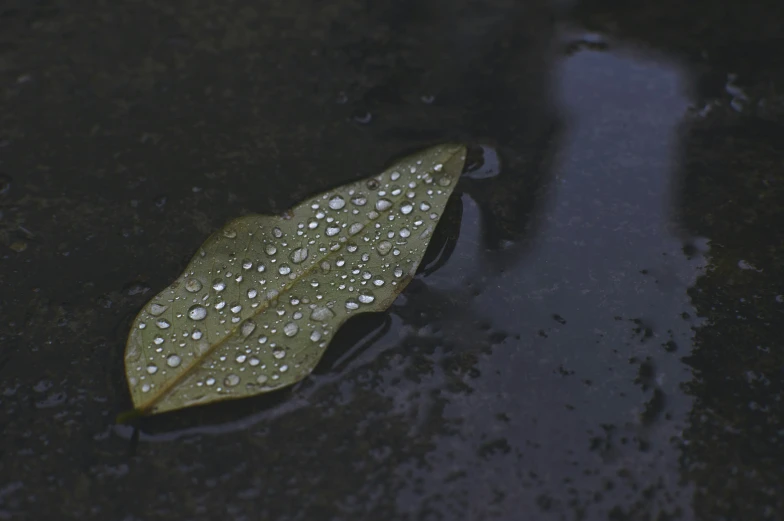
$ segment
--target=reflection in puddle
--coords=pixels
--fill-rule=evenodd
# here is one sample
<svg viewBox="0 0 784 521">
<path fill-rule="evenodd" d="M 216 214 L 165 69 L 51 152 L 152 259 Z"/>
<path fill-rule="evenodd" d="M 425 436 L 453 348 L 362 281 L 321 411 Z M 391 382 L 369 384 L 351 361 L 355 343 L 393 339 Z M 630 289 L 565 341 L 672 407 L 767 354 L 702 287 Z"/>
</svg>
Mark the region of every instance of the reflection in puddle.
<svg viewBox="0 0 784 521">
<path fill-rule="evenodd" d="M 677 129 L 688 106 L 680 71 L 670 65 L 594 52 L 579 52 L 566 59 L 560 71 L 560 101 L 571 125 L 545 209 L 545 225 L 536 235 L 533 248 L 511 271 L 495 273 L 468 268 L 479 243 L 468 217 L 477 215 L 466 200 L 462 234 L 451 263 L 430 279 L 444 286 L 466 284 L 465 273 L 482 278 L 482 292 L 471 300 L 472 307 L 492 318 L 492 326 L 510 335 L 477 365 L 482 376 L 471 381 L 471 393 L 451 395 L 444 416 L 461 427 L 462 442 L 476 447 L 476 453 L 453 451 L 454 441 L 445 436 L 428 457 L 430 471 L 402 468 L 401 482 L 414 483 L 400 497 L 397 508 L 412 515 L 418 489 L 444 493 L 443 482 L 450 479 L 449 491 L 463 488 L 466 505 L 487 505 L 495 496 L 505 497 L 504 511 L 524 511 L 531 503 L 554 513 L 576 503 L 589 510 L 592 518 L 604 518 L 612 507 L 630 511 L 640 496 L 624 491 L 659 487 L 664 482 L 670 495 L 678 492 L 680 439 L 693 400 L 680 389 L 692 376 L 680 359 L 690 351 L 695 315 L 686 292 L 702 271 L 707 241 L 691 238 L 692 256 L 684 254 L 684 240 L 673 233 L 670 197 L 678 147 Z M 675 497 L 653 497 L 645 511 L 690 512 L 691 492 L 685 488 Z M 597 493 L 613 497 L 604 505 L 588 507 Z M 478 480 L 470 469 L 493 473 L 487 480 Z M 467 471 L 462 477 L 453 477 L 461 468 Z"/>
</svg>

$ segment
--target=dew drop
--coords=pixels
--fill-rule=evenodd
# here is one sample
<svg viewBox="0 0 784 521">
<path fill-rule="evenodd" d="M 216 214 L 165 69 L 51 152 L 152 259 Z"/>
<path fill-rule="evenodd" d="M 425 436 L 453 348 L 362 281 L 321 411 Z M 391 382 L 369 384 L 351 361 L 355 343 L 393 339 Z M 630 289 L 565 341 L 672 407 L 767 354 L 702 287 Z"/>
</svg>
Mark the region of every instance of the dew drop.
<svg viewBox="0 0 784 521">
<path fill-rule="evenodd" d="M 318 227 L 319 223 L 317 220 L 313 219 L 311 219 L 308 223 L 308 228 L 312 230 Z"/>
<path fill-rule="evenodd" d="M 283 359 L 286 355 L 286 350 L 281 347 L 274 347 L 272 351 L 274 358 L 279 359 Z"/>
<path fill-rule="evenodd" d="M 268 377 L 265 375 L 259 375 L 256 380 L 258 384 L 264 385 L 268 380 Z"/>
<path fill-rule="evenodd" d="M 368 189 L 372 190 L 376 190 L 379 186 L 379 182 L 375 179 L 371 179 L 367 181 L 367 185 Z"/>
<path fill-rule="evenodd" d="M 264 264 L 259 263 L 257 267 L 257 272 L 261 273 L 265 271 L 266 268 Z"/>
<path fill-rule="evenodd" d="M 354 310 L 359 308 L 359 304 L 356 299 L 351 298 L 345 301 L 345 307 L 350 310 Z"/>
<path fill-rule="evenodd" d="M 351 199 L 352 204 L 356 205 L 357 206 L 364 206 L 367 202 L 367 198 L 363 195 L 359 194 L 361 195 L 357 195 Z"/>
<path fill-rule="evenodd" d="M 328 201 L 328 206 L 334 210 L 338 210 L 342 209 L 345 205 L 345 200 L 340 195 L 336 195 Z"/>
<path fill-rule="evenodd" d="M 242 306 L 238 303 L 233 303 L 230 308 L 231 312 L 235 314 L 239 313 L 242 310 Z"/>
<path fill-rule="evenodd" d="M 450 177 L 448 176 L 443 176 L 438 180 L 438 184 L 443 187 L 446 187 L 450 185 L 452 181 Z"/>
<path fill-rule="evenodd" d="M 234 387 L 240 383 L 240 377 L 235 374 L 229 374 L 224 380 L 224 384 L 228 387 Z"/>
<path fill-rule="evenodd" d="M 380 242 L 377 246 L 377 250 L 380 255 L 384 256 L 388 254 L 392 248 L 392 243 L 388 241 L 385 240 Z"/>
<path fill-rule="evenodd" d="M 244 363 L 247 358 L 246 356 L 247 355 L 241 354 L 237 356 L 236 355 L 235 361 L 238 363 Z"/>
<path fill-rule="evenodd" d="M 283 233 L 279 227 L 274 227 L 272 231 L 275 238 L 281 238 L 283 234 Z"/>
<path fill-rule="evenodd" d="M 149 364 L 146 368 L 147 373 L 151 375 L 157 373 L 158 369 L 158 367 L 154 364 Z"/>
<path fill-rule="evenodd" d="M 156 335 L 153 340 L 153 342 L 155 345 L 159 345 L 163 343 L 166 340 L 160 335 Z"/>
<path fill-rule="evenodd" d="M 428 203 L 423 201 L 420 205 L 420 210 L 424 211 L 428 211 L 431 207 Z"/>
<path fill-rule="evenodd" d="M 385 283 L 386 282 L 382 279 L 378 278 L 373 281 L 373 283 L 376 287 L 380 287 L 384 285 Z"/>
<path fill-rule="evenodd" d="M 150 391 L 151 387 L 150 385 L 145 383 L 144 385 L 143 383 L 141 390 L 145 393 Z"/>
<path fill-rule="evenodd" d="M 161 329 L 166 329 L 170 327 L 170 322 L 165 319 L 160 319 L 156 321 L 156 323 L 157 327 Z"/>
<path fill-rule="evenodd" d="M 411 233 L 409 229 L 407 228 L 403 228 L 399 231 L 399 235 L 403 238 L 407 238 L 409 237 Z"/>
<path fill-rule="evenodd" d="M 257 297 L 258 293 L 256 289 L 249 289 L 247 292 L 247 294 L 248 298 L 253 299 Z"/>
<path fill-rule="evenodd" d="M 216 302 L 215 306 L 214 306 L 216 310 L 221 310 L 226 306 L 226 302 L 221 300 L 221 301 Z"/>
<path fill-rule="evenodd" d="M 395 171 L 391 173 L 390 178 L 393 181 L 395 181 L 399 179 L 401 175 L 399 172 Z"/>
<path fill-rule="evenodd" d="M 251 357 L 249 360 L 249 365 L 254 367 L 259 365 L 260 361 L 259 359 L 255 357 Z"/>
<path fill-rule="evenodd" d="M 160 303 L 152 303 L 149 310 L 152 315 L 157 316 L 163 313 L 168 307 L 169 306 L 158 304 Z"/>
<path fill-rule="evenodd" d="M 308 257 L 309 253 L 307 248 L 303 247 L 297 249 L 293 251 L 290 257 L 291 261 L 296 264 L 299 264 L 305 261 Z"/>
<path fill-rule="evenodd" d="M 253 266 L 253 262 L 247 259 L 245 259 L 242 261 L 242 265 L 243 269 L 248 270 L 250 270 Z"/>
<path fill-rule="evenodd" d="M 284 364 L 279 369 L 280 372 L 283 373 L 287 371 L 288 370 L 288 366 Z"/>
<path fill-rule="evenodd" d="M 181 363 L 181 357 L 175 354 L 171 354 L 167 359 L 167 364 L 168 366 L 173 368 L 178 367 Z"/>
<path fill-rule="evenodd" d="M 337 226 L 331 225 L 327 227 L 325 232 L 327 236 L 334 236 L 340 232 L 340 228 Z"/>
<path fill-rule="evenodd" d="M 191 337 L 194 340 L 200 340 L 202 337 L 202 332 L 198 329 L 196 329 L 192 332 Z"/>
<path fill-rule="evenodd" d="M 267 342 L 268 338 L 268 337 L 263 335 L 259 337 L 258 342 L 260 344 L 264 344 Z"/>
<path fill-rule="evenodd" d="M 345 259 L 342 257 L 340 257 L 336 260 L 335 264 L 339 267 L 343 267 L 345 264 Z"/>
<path fill-rule="evenodd" d="M 284 334 L 289 337 L 292 337 L 296 335 L 299 330 L 299 328 L 297 324 L 293 322 L 288 322 L 283 328 Z"/>
<path fill-rule="evenodd" d="M 409 201 L 405 201 L 401 206 L 400 211 L 405 215 L 406 215 L 410 214 L 413 210 L 414 209 L 413 205 L 414 204 Z"/>
<path fill-rule="evenodd" d="M 278 270 L 281 275 L 288 275 L 291 271 L 290 267 L 286 264 L 282 264 L 279 268 Z"/>
<path fill-rule="evenodd" d="M 141 329 L 145 329 L 146 327 L 146 323 L 142 322 L 140 322 L 138 328 Z"/>
<path fill-rule="evenodd" d="M 315 307 L 311 312 L 310 319 L 316 321 L 323 322 L 328 320 L 335 316 L 333 311 L 327 307 Z"/>
<path fill-rule="evenodd" d="M 395 277 L 399 278 L 402 277 L 403 273 L 403 272 L 402 268 L 398 266 L 398 267 L 395 268 L 393 273 Z"/>
<path fill-rule="evenodd" d="M 207 310 L 203 305 L 197 304 L 190 307 L 188 311 L 188 317 L 193 320 L 198 321 L 205 319 L 207 315 Z"/>
<path fill-rule="evenodd" d="M 219 292 L 223 291 L 226 287 L 226 286 L 225 282 L 221 279 L 220 278 L 216 278 L 213 282 L 212 286 L 215 291 Z"/>
<path fill-rule="evenodd" d="M 356 244 L 350 243 L 346 246 L 347 251 L 351 253 L 353 253 L 357 251 L 358 247 Z"/>
<path fill-rule="evenodd" d="M 310 337 L 309 337 L 311 341 L 316 342 L 320 340 L 322 335 L 321 334 L 318 330 L 313 330 L 310 335 Z"/>
<path fill-rule="evenodd" d="M 266 246 L 265 251 L 268 256 L 273 256 L 277 253 L 277 249 L 274 245 L 270 244 Z"/>
<path fill-rule="evenodd" d="M 359 295 L 358 299 L 360 303 L 364 304 L 368 304 L 372 303 L 375 299 L 375 298 L 372 293 L 368 292 L 363 292 Z"/>
<path fill-rule="evenodd" d="M 236 238 L 237 234 L 235 230 L 229 229 L 227 229 L 223 231 L 223 235 L 226 237 L 231 239 Z"/>
<path fill-rule="evenodd" d="M 392 202 L 387 199 L 383 198 L 381 198 L 376 202 L 375 206 L 376 210 L 381 211 L 385 211 L 392 207 Z"/>
<path fill-rule="evenodd" d="M 194 293 L 200 291 L 202 288 L 202 283 L 197 279 L 193 279 L 193 278 L 188 280 L 185 284 L 185 289 L 189 292 Z"/>
<path fill-rule="evenodd" d="M 251 320 L 247 320 L 240 326 L 240 331 L 243 337 L 247 337 L 253 333 L 256 328 L 256 324 Z"/>
<path fill-rule="evenodd" d="M 351 224 L 349 228 L 349 234 L 353 236 L 360 232 L 364 227 L 364 224 L 357 222 L 352 224 Z"/>
</svg>

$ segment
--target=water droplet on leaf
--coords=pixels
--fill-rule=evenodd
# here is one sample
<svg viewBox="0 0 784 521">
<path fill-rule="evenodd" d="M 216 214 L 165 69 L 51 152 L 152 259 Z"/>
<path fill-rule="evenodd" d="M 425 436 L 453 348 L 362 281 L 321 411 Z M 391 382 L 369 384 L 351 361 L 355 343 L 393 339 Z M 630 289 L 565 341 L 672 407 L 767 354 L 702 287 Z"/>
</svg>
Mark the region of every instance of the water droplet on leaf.
<svg viewBox="0 0 784 521">
<path fill-rule="evenodd" d="M 160 303 L 152 303 L 149 309 L 151 314 L 155 316 L 157 316 L 163 313 L 168 307 L 169 306 L 158 304 Z"/>
<path fill-rule="evenodd" d="M 392 248 L 392 243 L 388 241 L 384 240 L 384 241 L 379 242 L 377 246 L 377 250 L 380 255 L 384 256 L 388 254 Z"/>
<path fill-rule="evenodd" d="M 194 293 L 200 291 L 202 288 L 202 284 L 198 279 L 190 278 L 185 284 L 185 289 L 189 292 Z"/>
<path fill-rule="evenodd" d="M 338 210 L 342 209 L 345 205 L 345 201 L 342 196 L 337 195 L 335 196 L 329 200 L 328 205 L 330 208 L 334 210 Z"/>
<path fill-rule="evenodd" d="M 193 320 L 197 321 L 202 320 L 207 317 L 207 309 L 201 305 L 197 304 L 190 307 L 188 311 L 188 317 Z"/>
<path fill-rule="evenodd" d="M 311 312 L 310 319 L 315 321 L 324 322 L 330 319 L 335 316 L 333 311 L 327 307 L 315 307 Z"/>
<path fill-rule="evenodd" d="M 290 257 L 292 262 L 296 264 L 299 264 L 305 261 L 308 257 L 309 253 L 307 248 L 303 247 L 297 249 L 293 251 Z"/>
<path fill-rule="evenodd" d="M 160 319 L 156 321 L 156 323 L 157 327 L 161 329 L 165 329 L 169 328 L 171 324 L 168 320 L 164 319 Z"/>
<path fill-rule="evenodd" d="M 289 322 L 284 326 L 283 330 L 285 335 L 289 337 L 292 337 L 296 335 L 299 330 L 299 328 L 296 323 L 292 322 Z"/>
<path fill-rule="evenodd" d="M 241 325 L 240 331 L 243 337 L 247 337 L 253 333 L 256 328 L 256 324 L 251 320 L 247 320 Z"/>
</svg>

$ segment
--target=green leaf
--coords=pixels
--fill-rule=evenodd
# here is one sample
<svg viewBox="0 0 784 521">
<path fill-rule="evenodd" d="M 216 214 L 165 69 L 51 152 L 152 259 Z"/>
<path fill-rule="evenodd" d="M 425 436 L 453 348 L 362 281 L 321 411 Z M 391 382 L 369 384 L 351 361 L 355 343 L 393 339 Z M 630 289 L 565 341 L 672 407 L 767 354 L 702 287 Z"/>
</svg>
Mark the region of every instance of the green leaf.
<svg viewBox="0 0 784 521">
<path fill-rule="evenodd" d="M 210 236 L 174 283 L 150 300 L 134 321 L 125 350 L 126 374 L 136 414 L 153 414 L 215 401 L 252 396 L 294 384 L 307 376 L 314 368 L 340 325 L 354 314 L 385 310 L 414 276 L 437 223 L 462 170 L 466 151 L 461 145 L 441 145 L 402 160 L 379 175 L 329 191 L 304 201 L 281 216 L 252 215 L 238 218 Z"/>
</svg>

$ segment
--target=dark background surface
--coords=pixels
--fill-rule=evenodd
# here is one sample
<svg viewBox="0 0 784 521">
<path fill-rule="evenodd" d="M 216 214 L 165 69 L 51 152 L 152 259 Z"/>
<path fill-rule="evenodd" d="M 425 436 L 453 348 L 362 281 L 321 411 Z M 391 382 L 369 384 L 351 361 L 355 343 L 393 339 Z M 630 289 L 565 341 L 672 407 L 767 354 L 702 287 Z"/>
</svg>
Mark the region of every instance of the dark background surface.
<svg viewBox="0 0 784 521">
<path fill-rule="evenodd" d="M 590 1 L 554 6 L 542 2 L 480 1 L 107 1 L 5 0 L 0 12 L 0 519 L 449 520 L 758 520 L 784 518 L 784 419 L 782 415 L 784 291 L 784 4 L 780 2 Z M 485 165 L 468 173 L 439 229 L 439 241 L 455 249 L 442 265 L 417 278 L 388 312 L 348 323 L 313 376 L 288 392 L 146 419 L 138 429 L 114 425 L 114 416 L 130 406 L 121 357 L 130 320 L 149 298 L 176 277 L 201 242 L 228 219 L 248 213 L 279 213 L 306 196 L 375 173 L 404 153 L 447 139 L 485 145 Z M 493 149 L 503 165 L 493 169 Z"/>
</svg>

